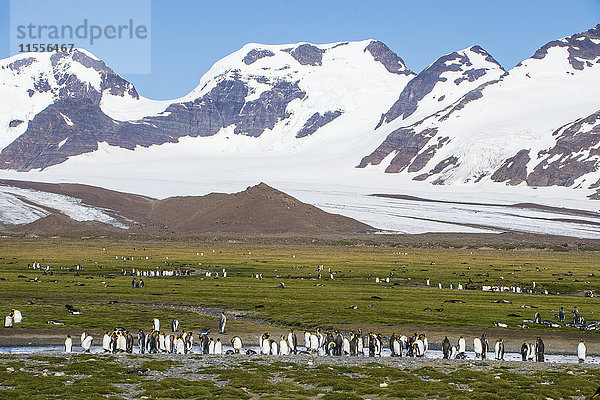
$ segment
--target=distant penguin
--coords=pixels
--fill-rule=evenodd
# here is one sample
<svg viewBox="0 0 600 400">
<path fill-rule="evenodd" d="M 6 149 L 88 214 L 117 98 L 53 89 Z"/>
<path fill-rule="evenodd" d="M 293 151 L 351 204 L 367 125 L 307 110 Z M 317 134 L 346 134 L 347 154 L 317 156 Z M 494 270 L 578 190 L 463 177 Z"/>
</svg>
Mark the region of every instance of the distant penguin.
<svg viewBox="0 0 600 400">
<path fill-rule="evenodd" d="M 482 351 L 481 355 L 482 359 L 486 359 L 487 357 L 487 353 L 489 349 L 489 343 L 485 334 L 482 334 L 481 341 L 482 347 Z"/>
<path fill-rule="evenodd" d="M 349 339 L 345 337 L 343 338 L 342 347 L 342 354 L 345 355 L 350 355 L 350 341 L 348 340 Z"/>
<path fill-rule="evenodd" d="M 165 350 L 167 353 L 171 353 L 174 352 L 174 348 L 173 343 L 174 343 L 174 339 L 173 335 L 166 335 L 165 338 Z"/>
<path fill-rule="evenodd" d="M 535 358 L 536 362 L 545 362 L 545 347 L 544 343 L 541 338 L 542 337 L 537 337 L 535 344 Z"/>
<path fill-rule="evenodd" d="M 208 353 L 210 355 L 214 355 L 215 353 L 215 342 L 213 338 L 210 338 L 209 342 Z"/>
<path fill-rule="evenodd" d="M 243 345 L 241 338 L 239 336 L 235 336 L 231 339 L 231 343 L 235 353 L 240 353 L 241 349 L 242 349 Z"/>
<path fill-rule="evenodd" d="M 160 331 L 160 320 L 158 318 L 154 318 L 153 321 L 153 329 L 158 332 Z"/>
<path fill-rule="evenodd" d="M 166 350 L 165 336 L 163 332 L 160 332 L 158 336 L 158 348 L 161 352 L 165 352 Z"/>
<path fill-rule="evenodd" d="M 214 354 L 218 355 L 222 355 L 223 353 L 222 345 L 221 340 L 219 337 L 215 343 L 214 350 Z"/>
<path fill-rule="evenodd" d="M 227 320 L 227 319 L 224 313 L 221 313 L 219 324 L 219 332 L 220 334 L 224 334 L 225 332 L 225 327 Z"/>
<path fill-rule="evenodd" d="M 287 343 L 290 353 L 297 354 L 297 337 L 295 331 L 291 329 L 287 336 Z"/>
<path fill-rule="evenodd" d="M 133 348 L 134 342 L 133 334 L 132 336 L 131 333 L 127 332 L 125 333 L 126 343 L 126 352 L 130 354 L 134 353 L 133 352 Z"/>
<path fill-rule="evenodd" d="M 338 331 L 336 331 L 336 334 L 334 338 L 335 348 L 333 354 L 333 355 L 337 356 L 341 356 L 343 352 L 343 346 L 344 338 L 342 334 Z"/>
<path fill-rule="evenodd" d="M 310 351 L 310 339 L 311 335 L 310 332 L 306 331 L 304 331 L 304 341 L 305 347 L 307 351 Z"/>
<path fill-rule="evenodd" d="M 15 309 L 13 309 L 13 322 L 16 323 L 21 323 L 22 321 L 22 315 L 20 311 Z"/>
<path fill-rule="evenodd" d="M 502 339 L 501 338 L 496 341 L 494 351 L 496 360 L 503 360 L 504 354 L 504 343 Z"/>
<path fill-rule="evenodd" d="M 146 350 L 146 340 L 145 335 L 142 329 L 140 329 L 138 333 L 138 346 L 140 350 L 140 354 L 144 354 Z"/>
<path fill-rule="evenodd" d="M 85 331 L 83 331 L 80 337 L 80 344 L 82 345 L 85 339 L 88 335 L 89 334 Z"/>
<path fill-rule="evenodd" d="M 117 348 L 119 352 L 125 352 L 126 350 L 126 338 L 124 334 L 125 333 L 120 332 L 118 335 L 117 344 Z"/>
<path fill-rule="evenodd" d="M 359 330 L 359 333 L 357 333 L 357 356 L 364 356 L 364 341 Z"/>
<path fill-rule="evenodd" d="M 442 348 L 443 358 L 445 359 L 449 359 L 450 357 L 451 349 L 451 345 L 449 340 L 447 336 L 445 336 L 442 343 Z"/>
<path fill-rule="evenodd" d="M 175 353 L 178 354 L 185 354 L 185 344 L 183 338 L 180 336 L 182 335 L 178 335 L 175 341 Z"/>
<path fill-rule="evenodd" d="M 428 344 L 428 340 L 425 334 L 422 334 L 419 336 L 422 341 L 424 346 L 424 350 L 423 355 L 425 355 L 428 351 L 429 349 Z"/>
<path fill-rule="evenodd" d="M 279 344 L 279 354 L 282 355 L 288 355 L 289 353 L 289 347 L 285 338 L 282 334 L 281 337 Z"/>
<path fill-rule="evenodd" d="M 278 343 L 274 340 L 270 340 L 270 351 L 271 355 L 275 355 L 275 356 L 279 355 L 279 348 Z"/>
<path fill-rule="evenodd" d="M 4 327 L 7 328 L 11 328 L 13 324 L 13 318 L 11 314 L 7 314 L 5 317 Z"/>
<path fill-rule="evenodd" d="M 414 348 L 413 353 L 415 357 L 423 357 L 425 354 L 425 347 L 424 343 L 422 339 L 419 338 L 414 341 L 413 348 Z"/>
<path fill-rule="evenodd" d="M 559 320 L 562 324 L 565 320 L 565 314 L 564 309 L 561 305 L 559 312 Z"/>
<path fill-rule="evenodd" d="M 176 319 L 175 318 L 172 322 L 172 332 L 177 332 L 179 328 L 179 321 Z"/>
<path fill-rule="evenodd" d="M 529 350 L 529 344 L 525 342 L 525 343 L 522 344 L 520 352 L 521 353 L 522 361 L 526 361 L 528 356 Z"/>
<path fill-rule="evenodd" d="M 458 350 L 458 355 L 464 355 L 466 351 L 466 342 L 463 336 L 460 336 L 459 340 L 458 341 L 458 347 L 457 352 Z"/>
<path fill-rule="evenodd" d="M 111 352 L 111 338 L 108 331 L 105 331 L 104 335 L 103 336 L 102 347 L 105 353 L 106 352 Z"/>
<path fill-rule="evenodd" d="M 87 335 L 81 345 L 82 349 L 83 347 L 84 352 L 90 352 L 93 341 L 93 337 L 88 335 Z"/>
<path fill-rule="evenodd" d="M 314 353 L 318 353 L 319 349 L 319 339 L 317 335 L 313 334 L 311 334 L 310 339 L 310 351 Z"/>
<path fill-rule="evenodd" d="M 72 339 L 70 335 L 69 334 L 66 338 L 64 345 L 65 345 L 65 352 L 67 353 L 71 353 L 72 351 Z"/>
<path fill-rule="evenodd" d="M 475 359 L 482 359 L 482 344 L 480 339 L 479 338 L 475 338 L 473 341 L 473 348 L 475 355 Z"/>
<path fill-rule="evenodd" d="M 452 346 L 450 350 L 450 355 L 449 359 L 456 359 L 458 351 L 456 346 Z"/>
<path fill-rule="evenodd" d="M 266 333 L 261 336 L 260 344 L 261 352 L 264 355 L 269 355 L 271 351 L 271 346 L 269 340 L 270 334 Z"/>
<path fill-rule="evenodd" d="M 585 362 L 586 358 L 586 350 L 587 352 L 586 346 L 583 340 L 581 340 L 577 347 L 577 353 L 578 359 L 580 364 L 581 363 Z"/>
<path fill-rule="evenodd" d="M 539 324 L 541 324 L 541 317 L 539 312 L 536 312 L 534 316 L 534 323 Z"/>
</svg>

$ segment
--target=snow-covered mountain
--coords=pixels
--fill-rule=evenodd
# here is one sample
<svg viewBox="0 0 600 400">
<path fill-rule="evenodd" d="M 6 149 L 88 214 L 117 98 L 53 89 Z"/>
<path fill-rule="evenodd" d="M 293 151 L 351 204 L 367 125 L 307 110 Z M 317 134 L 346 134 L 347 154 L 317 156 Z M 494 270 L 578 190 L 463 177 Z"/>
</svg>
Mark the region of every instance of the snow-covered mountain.
<svg viewBox="0 0 600 400">
<path fill-rule="evenodd" d="M 597 121 L 600 105 L 597 95 L 600 89 L 600 24 L 589 31 L 548 43 L 539 49 L 531 58 L 524 61 L 503 76 L 486 74 L 478 86 L 447 106 L 432 113 L 422 112 L 418 121 L 407 117 L 421 109 L 434 110 L 430 105 L 434 96 L 425 104 L 425 96 L 406 94 L 381 119 L 386 122 L 394 128 L 381 145 L 358 163 L 361 168 L 376 165 L 388 172 L 409 174 L 413 180 L 424 180 L 436 184 L 476 182 L 488 180 L 514 185 L 524 183 L 530 186 L 569 186 L 587 189 L 597 188 L 600 184 L 599 142 Z M 405 87 L 403 94 L 409 91 L 418 76 Z M 422 98 L 424 105 L 420 108 L 415 100 Z"/>
<path fill-rule="evenodd" d="M 586 32 L 550 42 L 508 72 L 479 45 L 442 56 L 417 75 L 408 69 L 403 60 L 384 44 L 374 40 L 326 44 L 248 45 L 217 62 L 201 79 L 196 88 L 183 98 L 156 102 L 140 96 L 133 86 L 83 49 L 69 54 L 24 54 L 0 61 L 0 178 L 54 182 L 78 182 L 158 197 L 204 194 L 213 191 L 235 192 L 262 180 L 327 211 L 339 212 L 379 228 L 406 232 L 447 231 L 458 229 L 454 221 L 444 220 L 447 210 L 423 218 L 423 203 L 389 197 L 367 197 L 373 193 L 400 193 L 420 198 L 450 200 L 449 204 L 465 203 L 463 232 L 479 232 L 493 220 L 494 229 L 505 227 L 530 232 L 556 232 L 559 223 L 540 228 L 539 215 L 526 221 L 499 220 L 498 213 L 482 222 L 482 210 L 470 212 L 474 203 L 501 205 L 514 213 L 516 203 L 532 203 L 598 212 L 598 204 L 587 199 L 600 199 L 600 106 L 597 97 L 600 87 L 600 25 Z M 585 223 L 583 227 L 564 228 L 563 233 L 584 236 L 595 235 L 596 225 Z"/>
<path fill-rule="evenodd" d="M 382 106 L 389 107 L 397 89 L 403 87 L 413 75 L 401 59 L 380 42 L 370 40 L 317 46 L 305 43 L 286 46 L 270 46 L 250 44 L 220 61 L 202 78 L 198 87 L 185 97 L 171 102 L 154 102 L 140 97 L 131 84 L 125 81 L 88 53 L 78 50 L 73 53 L 35 56 L 17 56 L 5 61 L 2 66 L 5 75 L 0 92 L 0 97 L 9 98 L 9 91 L 19 92 L 22 99 L 4 122 L 2 135 L 5 146 L 0 155 L 0 167 L 25 171 L 59 164 L 71 157 L 97 150 L 100 143 L 127 149 L 178 142 L 181 137 L 211 137 L 224 130 L 233 135 L 259 137 L 267 131 L 277 131 L 277 146 L 293 147 L 324 126 L 361 115 L 361 119 L 375 118 Z"/>
</svg>

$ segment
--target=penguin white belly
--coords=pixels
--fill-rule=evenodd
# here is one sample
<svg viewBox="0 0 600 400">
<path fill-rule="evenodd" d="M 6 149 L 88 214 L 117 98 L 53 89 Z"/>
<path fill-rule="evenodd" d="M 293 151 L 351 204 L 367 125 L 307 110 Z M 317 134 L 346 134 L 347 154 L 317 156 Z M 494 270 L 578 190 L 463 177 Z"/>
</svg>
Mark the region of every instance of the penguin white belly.
<svg viewBox="0 0 600 400">
<path fill-rule="evenodd" d="M 209 344 L 209 355 L 213 355 L 215 352 L 215 342 L 213 341 L 212 340 Z"/>
<path fill-rule="evenodd" d="M 397 355 L 401 356 L 402 354 L 402 352 L 400 344 L 398 340 L 394 340 L 393 343 L 393 351 L 395 355 Z"/>
<path fill-rule="evenodd" d="M 500 342 L 496 342 L 495 347 L 495 357 L 496 359 L 500 359 Z"/>
<path fill-rule="evenodd" d="M 92 337 L 88 335 L 88 337 L 87 335 L 82 343 L 82 347 L 84 350 L 85 351 L 90 351 L 93 339 L 93 337 Z"/>
<path fill-rule="evenodd" d="M 5 322 L 4 326 L 7 328 L 12 327 L 13 321 L 13 320 L 12 316 L 8 315 L 7 314 L 5 318 Z"/>
<path fill-rule="evenodd" d="M 241 350 L 242 346 L 242 342 L 240 338 L 239 337 L 235 337 L 232 344 L 235 351 L 236 349 L 237 351 Z"/>
<path fill-rule="evenodd" d="M 289 353 L 289 351 L 287 343 L 285 340 L 281 340 L 279 345 L 280 349 L 279 351 L 280 355 L 288 355 Z"/>
<path fill-rule="evenodd" d="M 427 338 L 423 338 L 424 349 L 424 353 L 423 354 L 427 353 L 428 349 L 428 342 Z"/>
<path fill-rule="evenodd" d="M 166 350 L 165 343 L 165 336 L 161 334 L 160 336 L 159 334 L 159 350 L 164 351 Z"/>
<path fill-rule="evenodd" d="M 480 357 L 482 353 L 482 344 L 480 339 L 479 338 L 475 338 L 473 342 L 473 346 L 476 357 Z"/>
<path fill-rule="evenodd" d="M 294 342 L 292 333 L 289 333 L 287 337 L 287 342 L 288 348 L 290 352 L 295 350 Z"/>
<path fill-rule="evenodd" d="M 585 361 L 586 357 L 586 347 L 584 343 L 579 343 L 577 350 L 578 359 L 581 360 Z"/>
<path fill-rule="evenodd" d="M 71 353 L 72 351 L 72 339 L 69 338 L 65 340 L 65 352 L 67 353 Z"/>
<path fill-rule="evenodd" d="M 155 318 L 153 321 L 153 326 L 155 331 L 160 331 L 160 323 L 159 319 Z"/>
<path fill-rule="evenodd" d="M 185 345 L 183 339 L 179 338 L 177 339 L 176 340 L 176 353 L 179 354 L 184 354 L 185 352 Z"/>
<path fill-rule="evenodd" d="M 452 346 L 451 348 L 450 357 L 448 358 L 452 359 L 455 359 L 457 355 L 457 350 L 456 346 Z"/>
<path fill-rule="evenodd" d="M 272 342 L 271 345 L 271 354 L 274 355 L 278 355 L 278 349 L 277 342 Z"/>
<path fill-rule="evenodd" d="M 466 343 L 464 339 L 460 339 L 458 343 L 458 353 L 464 353 L 466 350 Z"/>
<path fill-rule="evenodd" d="M 261 347 L 263 356 L 264 355 L 266 355 L 270 354 L 270 344 L 268 339 L 263 339 Z"/>
<path fill-rule="evenodd" d="M 13 322 L 16 323 L 21 323 L 22 321 L 22 315 L 20 311 L 15 309 L 13 317 Z"/>
<path fill-rule="evenodd" d="M 126 338 L 124 335 L 120 335 L 117 341 L 117 349 L 121 351 L 126 351 Z"/>
<path fill-rule="evenodd" d="M 346 338 L 344 338 L 343 341 L 342 349 L 344 354 L 349 354 L 350 352 L 350 341 Z"/>
<path fill-rule="evenodd" d="M 171 344 L 172 343 L 171 340 L 172 336 L 170 335 L 166 337 L 165 342 L 165 348 L 166 352 L 170 353 L 172 351 Z"/>
<path fill-rule="evenodd" d="M 319 340 L 317 336 L 315 335 L 311 335 L 310 338 L 310 347 L 311 351 L 318 351 L 319 347 Z"/>
<path fill-rule="evenodd" d="M 83 343 L 85 339 L 88 335 L 87 332 L 84 331 L 81 335 L 80 342 L 81 343 Z"/>
<path fill-rule="evenodd" d="M 416 356 L 420 357 L 423 356 L 424 356 L 424 344 L 422 340 L 418 339 L 415 342 L 416 352 Z"/>
<path fill-rule="evenodd" d="M 310 350 L 310 337 L 311 337 L 310 333 L 306 332 L 305 332 L 304 336 L 304 340 L 305 346 L 307 351 Z"/>
<path fill-rule="evenodd" d="M 110 351 L 110 342 L 111 340 L 109 335 L 107 334 L 106 333 L 103 337 L 103 341 L 102 344 L 103 350 L 108 351 Z"/>
<path fill-rule="evenodd" d="M 218 341 L 215 343 L 214 354 L 221 355 L 222 353 L 222 343 L 219 341 Z"/>
</svg>

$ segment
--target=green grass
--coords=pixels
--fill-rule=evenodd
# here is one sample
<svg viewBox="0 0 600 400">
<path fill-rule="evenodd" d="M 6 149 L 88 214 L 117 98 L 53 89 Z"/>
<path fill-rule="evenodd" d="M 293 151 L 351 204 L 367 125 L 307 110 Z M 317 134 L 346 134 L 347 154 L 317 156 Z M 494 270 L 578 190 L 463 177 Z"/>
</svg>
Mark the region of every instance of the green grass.
<svg viewBox="0 0 600 400">
<path fill-rule="evenodd" d="M 427 399 L 570 399 L 575 396 L 587 398 L 595 391 L 600 375 L 600 369 L 592 366 L 581 366 L 518 364 L 504 365 L 495 363 L 413 362 L 389 361 L 378 363 L 359 363 L 355 365 L 336 365 L 280 362 L 255 358 L 250 360 L 243 357 L 229 357 L 225 362 L 215 359 L 199 363 L 194 359 L 185 357 L 164 369 L 164 364 L 142 377 L 123 375 L 122 371 L 139 366 L 140 357 L 132 356 L 117 357 L 89 356 L 53 357 L 49 366 L 40 357 L 12 356 L 0 356 L 0 399 L 94 399 L 117 398 L 178 399 L 206 398 L 233 399 L 265 398 L 270 399 L 311 399 L 315 398 L 336 399 Z M 7 372 L 5 366 L 17 362 L 24 368 L 13 372 Z M 53 376 L 62 366 L 74 365 L 71 370 L 63 370 L 65 376 Z M 152 357 L 152 362 L 172 361 Z"/>
<path fill-rule="evenodd" d="M 341 246 L 234 243 L 220 242 L 135 241 L 2 238 L 0 242 L 0 277 L 8 280 L 0 280 L 0 309 L 19 308 L 25 317 L 21 329 L 47 328 L 60 329 L 46 324 L 46 320 L 55 319 L 65 322 L 65 328 L 90 329 L 111 329 L 117 325 L 132 329 L 148 327 L 153 317 L 157 317 L 166 322 L 176 316 L 184 327 L 196 329 L 214 321 L 191 311 L 171 307 L 194 306 L 221 307 L 240 310 L 249 317 L 292 326 L 305 327 L 347 328 L 367 325 L 390 326 L 409 324 L 452 326 L 491 326 L 498 318 L 513 326 L 539 311 L 544 319 L 551 319 L 562 305 L 568 313 L 576 306 L 589 321 L 600 319 L 599 299 L 574 296 L 588 290 L 600 291 L 600 253 L 592 250 L 560 252 L 544 249 L 401 248 L 397 247 L 352 245 L 350 241 L 340 241 Z M 151 270 L 178 268 L 217 272 L 226 267 L 228 278 L 213 279 L 200 274 L 193 276 L 145 279 L 145 289 L 131 289 L 131 277 L 121 275 L 122 268 Z M 482 285 L 520 285 L 529 288 L 535 280 L 537 294 L 486 293 L 479 290 Z M 467 284 L 471 278 L 473 290 L 438 290 L 436 284 Z M 27 264 L 34 262 L 55 267 L 51 276 L 28 268 Z M 83 315 L 70 316 L 63 307 L 67 303 L 83 310 Z M 375 284 L 375 277 L 390 278 L 390 283 Z M 320 263 L 326 267 L 320 280 L 316 268 Z M 337 273 L 334 281 L 329 280 L 328 267 Z M 443 308 L 442 312 L 423 311 L 424 307 Z M 262 273 L 265 279 L 258 280 L 250 276 Z M 538 309 L 522 309 L 521 305 L 533 305 Z M 465 302 L 456 304 L 444 302 L 455 299 Z M 493 303 L 506 298 L 511 304 Z M 76 272 L 74 265 L 83 265 L 83 270 Z M 430 278 L 432 287 L 425 287 L 425 280 Z M 278 288 L 280 282 L 285 283 L 285 289 Z M 348 308 L 352 305 L 359 306 L 355 311 Z M 546 290 L 554 295 L 540 295 Z M 506 317 L 512 313 L 523 317 Z M 27 281 L 38 277 L 38 282 Z"/>
</svg>

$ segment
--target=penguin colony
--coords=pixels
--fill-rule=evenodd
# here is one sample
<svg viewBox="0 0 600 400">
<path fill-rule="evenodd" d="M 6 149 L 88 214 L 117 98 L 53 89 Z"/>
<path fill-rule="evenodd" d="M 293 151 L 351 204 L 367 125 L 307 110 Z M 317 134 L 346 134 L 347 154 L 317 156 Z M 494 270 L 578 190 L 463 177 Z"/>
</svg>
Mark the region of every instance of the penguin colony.
<svg viewBox="0 0 600 400">
<path fill-rule="evenodd" d="M 299 354 L 337 356 L 365 356 L 366 351 L 370 357 L 382 357 L 382 351 L 387 345 L 392 357 L 409 357 L 424 358 L 429 350 L 429 343 L 425 334 L 415 333 L 409 337 L 393 333 L 386 342 L 380 334 L 371 333 L 365 334 L 360 330 L 351 332 L 346 336 L 338 331 L 325 333 L 318 328 L 313 332 L 304 330 L 303 337 L 304 346 L 300 347 L 296 333 L 292 328 L 286 336 L 272 337 L 268 332 L 261 335 L 258 342 L 258 350 L 248 349 L 244 351 L 246 355 L 295 355 Z M 141 354 L 171 353 L 176 354 L 189 354 L 195 344 L 193 333 L 183 330 L 179 331 L 179 321 L 175 319 L 171 324 L 171 333 L 161 332 L 159 319 L 155 318 L 152 322 L 152 327 L 147 334 L 141 328 L 137 333 L 137 337 L 123 328 L 116 328 L 111 332 L 105 331 L 102 340 L 102 350 L 107 353 L 133 353 L 135 345 Z M 198 332 L 198 345 L 201 353 L 208 355 L 239 354 L 243 352 L 243 343 L 239 336 L 233 336 L 230 341 L 232 349 L 224 351 L 224 344 L 220 338 L 215 339 L 210 336 L 210 330 L 203 329 Z M 464 336 L 460 336 L 455 346 L 451 344 L 450 340 L 446 335 L 442 342 L 441 348 L 444 359 L 467 359 L 467 342 Z M 545 347 L 542 338 L 538 337 L 534 343 L 523 342 L 520 352 L 523 361 L 545 362 Z M 487 337 L 483 335 L 473 339 L 472 346 L 476 360 L 485 360 L 491 350 Z M 505 349 L 503 339 L 499 338 L 495 343 L 493 350 L 495 360 L 504 360 Z M 94 339 L 85 331 L 81 334 L 80 345 L 84 352 L 90 352 Z M 586 343 L 582 339 L 577 348 L 577 356 L 580 363 L 585 362 L 587 354 Z M 72 338 L 69 334 L 65 341 L 65 352 L 70 353 L 74 350 Z M 224 334 L 226 318 L 222 312 L 218 333 Z"/>
</svg>

